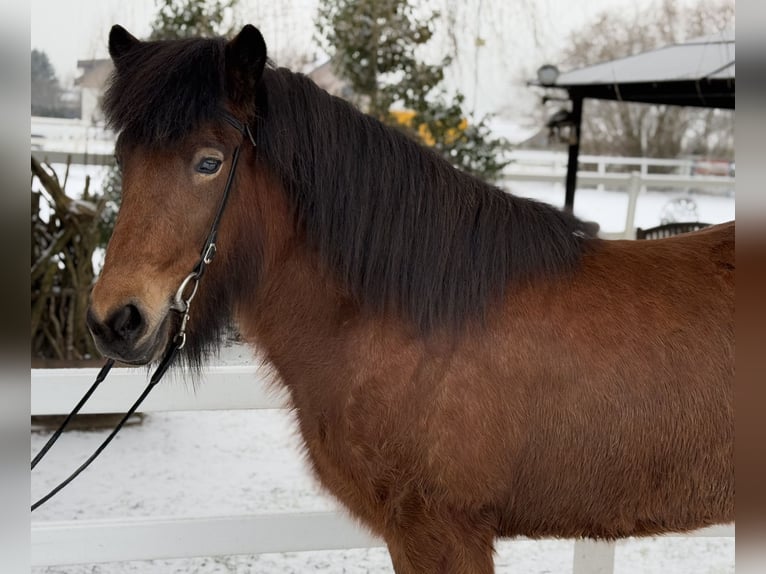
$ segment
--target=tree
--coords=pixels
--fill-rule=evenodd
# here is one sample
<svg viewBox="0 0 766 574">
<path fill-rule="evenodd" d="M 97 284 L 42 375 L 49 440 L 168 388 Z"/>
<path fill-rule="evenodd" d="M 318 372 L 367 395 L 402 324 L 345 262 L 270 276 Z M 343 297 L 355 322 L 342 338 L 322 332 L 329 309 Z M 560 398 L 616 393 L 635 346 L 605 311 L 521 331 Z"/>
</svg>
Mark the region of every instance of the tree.
<svg viewBox="0 0 766 574">
<path fill-rule="evenodd" d="M 587 153 L 650 157 L 677 157 L 684 154 L 711 155 L 726 159 L 733 158 L 733 111 L 688 108 L 668 105 L 656 105 L 586 100 L 582 126 L 582 150 Z M 703 0 L 692 6 L 681 6 L 677 0 L 660 0 L 631 19 L 622 12 L 604 12 L 588 25 L 572 34 L 562 64 L 565 69 L 574 69 L 639 53 L 688 39 L 720 32 L 734 27 L 734 0 Z"/>
<path fill-rule="evenodd" d="M 352 90 L 351 101 L 364 111 L 386 123 L 407 131 L 410 135 L 435 148 L 456 167 L 490 181 L 497 179 L 507 163 L 502 157 L 507 145 L 502 139 L 491 139 L 486 117 L 474 122 L 468 121 L 463 108 L 464 97 L 459 93 L 449 96 L 443 86 L 444 68 L 450 64 L 451 58 L 446 56 L 433 65 L 417 59 L 418 51 L 431 40 L 439 14 L 435 12 L 425 15 L 416 12 L 412 0 L 322 0 L 319 5 L 317 25 L 320 41 L 331 54 L 335 71 L 349 83 Z M 412 112 L 404 123 L 391 111 L 397 105 Z"/>
<path fill-rule="evenodd" d="M 224 36 L 232 33 L 232 27 L 225 28 L 223 24 L 231 13 L 238 0 L 156 0 L 158 11 L 152 24 L 152 31 L 149 40 L 165 40 L 201 36 Z"/>
<path fill-rule="evenodd" d="M 31 348 L 33 357 L 64 360 L 81 359 L 98 356 L 84 321 L 90 291 L 94 277 L 92 256 L 99 243 L 101 215 L 105 198 L 90 193 L 88 177 L 80 200 L 74 200 L 65 193 L 67 174 L 62 183 L 50 166 L 39 162 L 32 156 L 31 161 L 32 179 L 31 272 Z"/>
<path fill-rule="evenodd" d="M 56 109 L 58 105 L 61 92 L 59 81 L 47 55 L 45 52 L 34 49 L 31 52 L 31 111 L 32 115 L 46 116 L 55 116 L 57 113 Z"/>
</svg>

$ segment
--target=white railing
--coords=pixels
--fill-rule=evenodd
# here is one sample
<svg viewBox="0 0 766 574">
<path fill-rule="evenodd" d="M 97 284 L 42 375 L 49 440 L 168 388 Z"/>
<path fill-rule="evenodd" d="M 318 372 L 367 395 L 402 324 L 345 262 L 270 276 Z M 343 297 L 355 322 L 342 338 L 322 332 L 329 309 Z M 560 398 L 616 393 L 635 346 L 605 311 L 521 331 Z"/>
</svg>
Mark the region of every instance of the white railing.
<svg viewBox="0 0 766 574">
<path fill-rule="evenodd" d="M 38 117 L 32 116 L 31 121 L 31 149 L 34 156 L 41 161 L 45 160 L 51 163 L 65 163 L 70 155 L 72 164 L 93 165 L 110 165 L 114 163 L 114 155 L 115 134 L 103 125 L 77 119 Z"/>
<path fill-rule="evenodd" d="M 577 188 L 591 186 L 596 187 L 607 186 L 611 189 L 625 188 L 628 195 L 628 203 L 623 231 L 615 233 L 600 233 L 601 237 L 608 239 L 635 239 L 635 215 L 636 205 L 639 195 L 648 188 L 698 189 L 713 192 L 724 192 L 735 189 L 735 178 L 720 176 L 695 176 L 643 173 L 636 171 L 629 173 L 604 173 L 580 171 L 577 176 Z M 502 184 L 509 184 L 515 182 L 538 182 L 563 184 L 565 177 L 565 171 L 545 169 L 537 170 L 506 170 Z"/>
<path fill-rule="evenodd" d="M 664 173 L 671 169 L 676 175 L 693 176 L 694 172 L 709 169 L 714 164 L 723 166 L 730 165 L 725 162 L 711 162 L 690 158 L 674 159 L 601 155 L 581 155 L 577 158 L 580 171 L 589 171 L 600 174 L 617 171 L 622 172 L 638 171 L 642 175 L 660 172 Z M 568 152 L 564 151 L 536 150 L 523 150 L 519 149 L 511 151 L 507 156 L 511 161 L 508 171 L 522 171 L 526 169 L 533 169 L 566 172 L 568 160 Z"/>
<path fill-rule="evenodd" d="M 162 517 L 32 522 L 32 565 L 39 566 L 200 557 L 259 553 L 362 548 L 382 546 L 384 542 L 371 536 L 344 514 L 335 512 L 290 513 L 190 518 Z M 141 411 L 216 410 L 284 408 L 284 401 L 268 387 L 268 377 L 253 366 L 221 366 L 208 368 L 204 384 L 198 385 L 193 395 L 185 385 L 173 384 L 172 380 L 157 386 L 142 407 Z M 97 369 L 33 369 L 31 380 L 31 415 L 65 414 L 85 391 L 95 377 Z M 142 369 L 114 369 L 82 413 L 123 412 L 147 384 L 147 372 Z M 578 540 L 574 542 L 573 574 L 611 574 L 614 570 L 615 543 Z M 734 537 L 734 526 L 722 526 L 701 530 L 684 536 Z"/>
</svg>

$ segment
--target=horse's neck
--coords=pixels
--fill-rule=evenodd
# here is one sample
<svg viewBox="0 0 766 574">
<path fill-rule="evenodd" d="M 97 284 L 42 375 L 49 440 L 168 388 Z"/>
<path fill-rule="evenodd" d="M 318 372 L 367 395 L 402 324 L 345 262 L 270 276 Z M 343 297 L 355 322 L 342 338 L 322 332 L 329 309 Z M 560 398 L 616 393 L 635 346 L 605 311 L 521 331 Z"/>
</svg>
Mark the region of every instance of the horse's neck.
<svg viewBox="0 0 766 574">
<path fill-rule="evenodd" d="M 337 344 L 343 325 L 356 318 L 358 310 L 337 282 L 323 269 L 316 256 L 312 256 L 308 250 L 298 245 L 287 249 L 286 257 L 266 275 L 253 298 L 240 304 L 237 319 L 244 337 L 259 348 L 284 378 L 291 373 L 297 373 L 313 369 L 312 363 L 323 357 L 328 358 L 335 350 L 332 345 Z"/>
</svg>

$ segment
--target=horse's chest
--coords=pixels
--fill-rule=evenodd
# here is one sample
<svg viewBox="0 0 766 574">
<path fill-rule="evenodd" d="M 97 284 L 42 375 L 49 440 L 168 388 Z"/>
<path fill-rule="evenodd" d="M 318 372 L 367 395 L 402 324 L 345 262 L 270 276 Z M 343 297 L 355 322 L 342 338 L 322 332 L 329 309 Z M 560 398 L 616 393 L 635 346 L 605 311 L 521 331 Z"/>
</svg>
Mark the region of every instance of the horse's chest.
<svg viewBox="0 0 766 574">
<path fill-rule="evenodd" d="M 498 430 L 480 423 L 486 415 L 485 409 L 467 407 L 465 381 L 442 379 L 432 393 L 428 388 L 429 381 L 403 377 L 397 381 L 368 378 L 347 392 L 339 393 L 320 410 L 313 408 L 297 409 L 300 428 L 313 469 L 324 486 L 352 510 L 363 517 L 389 511 L 410 496 L 448 497 L 453 493 L 474 492 L 477 479 L 493 491 L 502 490 L 508 479 L 508 456 L 511 449 L 503 447 L 496 453 L 498 446 L 507 442 L 498 440 Z M 460 390 L 460 394 L 444 391 L 451 386 Z"/>
<path fill-rule="evenodd" d="M 383 486 L 385 479 L 388 462 L 383 459 L 379 450 L 372 444 L 366 442 L 331 415 L 322 414 L 312 417 L 299 418 L 299 425 L 307 454 L 307 458 L 317 479 L 325 488 L 356 515 L 368 522 L 378 522 L 380 513 L 378 492 L 382 489 L 387 489 L 391 486 Z"/>
<path fill-rule="evenodd" d="M 412 422 L 400 407 L 396 393 L 378 393 L 374 380 L 361 392 L 334 392 L 332 397 L 326 395 L 323 407 L 317 409 L 316 400 L 309 404 L 303 404 L 300 396 L 293 396 L 300 430 L 312 468 L 322 485 L 353 511 L 363 518 L 375 520 L 391 493 L 406 490 L 405 484 L 412 481 L 413 473 L 422 472 L 416 468 L 417 453 L 415 445 L 422 432 L 413 428 Z"/>
</svg>

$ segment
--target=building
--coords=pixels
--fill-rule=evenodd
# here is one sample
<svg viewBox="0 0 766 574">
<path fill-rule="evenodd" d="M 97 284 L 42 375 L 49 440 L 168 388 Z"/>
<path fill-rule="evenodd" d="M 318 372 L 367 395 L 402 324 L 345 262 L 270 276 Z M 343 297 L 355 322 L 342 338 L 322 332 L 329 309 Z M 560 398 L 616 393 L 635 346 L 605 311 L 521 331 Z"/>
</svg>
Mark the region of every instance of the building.
<svg viewBox="0 0 766 574">
<path fill-rule="evenodd" d="M 77 64 L 78 68 L 83 70 L 82 75 L 76 79 L 75 84 L 81 88 L 81 118 L 84 122 L 94 124 L 102 122 L 104 118 L 100 106 L 100 100 L 106 85 L 107 80 L 113 69 L 113 64 L 111 59 L 95 59 L 91 60 L 78 60 Z"/>
</svg>

